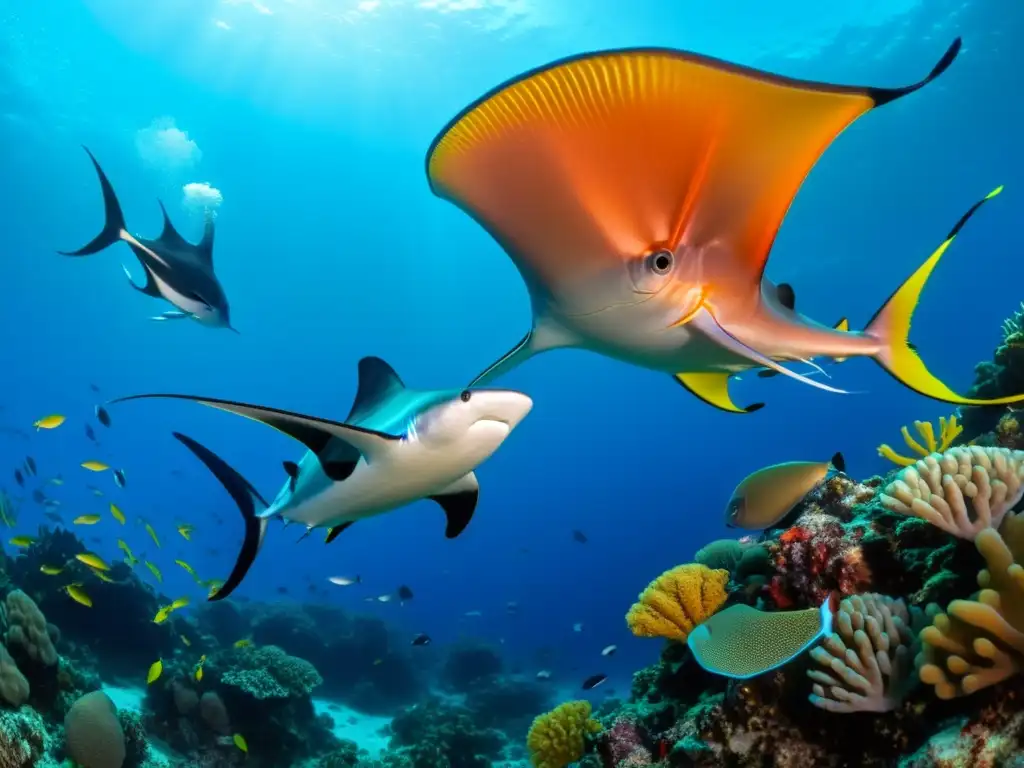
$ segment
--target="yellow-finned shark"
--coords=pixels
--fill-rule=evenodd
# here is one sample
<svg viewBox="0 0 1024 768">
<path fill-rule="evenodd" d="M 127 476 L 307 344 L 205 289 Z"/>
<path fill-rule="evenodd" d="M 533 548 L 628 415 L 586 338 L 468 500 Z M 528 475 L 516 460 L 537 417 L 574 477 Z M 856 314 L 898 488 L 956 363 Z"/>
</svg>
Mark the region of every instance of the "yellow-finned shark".
<svg viewBox="0 0 1024 768">
<path fill-rule="evenodd" d="M 446 512 L 446 538 L 457 537 L 472 520 L 480 490 L 474 470 L 494 453 L 532 408 L 532 399 L 520 392 L 493 389 L 459 390 L 408 390 L 393 369 L 381 358 L 369 357 L 360 360 L 358 390 L 346 422 L 336 422 L 286 411 L 230 401 L 186 395 L 145 394 L 120 398 L 112 402 L 151 398 L 185 399 L 260 421 L 305 444 L 309 451 L 299 463 L 283 462 L 288 479 L 272 504 L 268 504 L 253 486 L 216 454 L 190 437 L 177 432 L 173 435 L 205 464 L 233 498 L 245 521 L 245 537 L 236 565 L 224 584 L 211 594 L 210 600 L 224 599 L 242 582 L 260 549 L 270 517 L 303 524 L 308 528 L 329 527 L 328 543 L 358 520 L 388 512 L 420 499 L 434 500 Z"/>
<path fill-rule="evenodd" d="M 88 148 L 84 148 L 98 176 L 104 201 L 105 221 L 102 231 L 91 241 L 80 249 L 70 252 L 58 251 L 61 255 L 77 257 L 92 255 L 122 241 L 128 244 L 144 271 L 146 282 L 141 286 L 134 282 L 127 268 L 123 268 L 131 286 L 147 296 L 164 299 L 176 308 L 151 318 L 158 321 L 192 319 L 207 327 L 228 329 L 237 332 L 231 325 L 229 305 L 225 292 L 215 273 L 213 262 L 214 222 L 212 212 L 207 212 L 203 236 L 198 244 L 188 243 L 175 229 L 162 202 L 163 230 L 157 239 L 136 238 L 128 232 L 122 210 L 111 183 L 100 165 Z"/>
<path fill-rule="evenodd" d="M 639 48 L 582 54 L 535 69 L 498 86 L 468 106 L 444 127 L 427 150 L 426 171 L 432 192 L 454 203 L 486 229 L 514 261 L 529 290 L 533 319 L 532 331 L 472 383 L 488 383 L 539 352 L 564 347 L 584 348 L 653 370 L 664 371 L 705 402 L 729 412 L 748 413 L 764 405 L 736 406 L 727 390 L 730 376 L 755 367 L 773 370 L 823 390 L 844 391 L 786 368 L 784 362 L 869 356 L 903 384 L 928 397 L 957 404 L 999 404 L 1023 401 L 1024 395 L 988 400 L 961 397 L 929 372 L 908 341 L 911 317 L 925 282 L 967 217 L 881 308 L 864 331 L 850 332 L 822 325 L 794 311 L 784 289 L 765 279 L 764 271 L 776 233 L 806 175 L 836 136 L 862 114 L 922 88 L 949 68 L 962 44 L 957 38 L 924 80 L 899 88 L 842 86 L 792 79 L 673 49 Z"/>
</svg>

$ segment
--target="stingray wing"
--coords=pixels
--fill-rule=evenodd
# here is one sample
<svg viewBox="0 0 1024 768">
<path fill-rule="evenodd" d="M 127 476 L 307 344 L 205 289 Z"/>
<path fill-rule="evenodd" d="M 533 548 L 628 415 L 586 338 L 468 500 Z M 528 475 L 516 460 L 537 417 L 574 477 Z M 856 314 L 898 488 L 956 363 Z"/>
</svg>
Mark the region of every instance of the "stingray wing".
<svg viewBox="0 0 1024 768">
<path fill-rule="evenodd" d="M 833 139 L 862 113 L 924 86 L 948 67 L 960 49 L 958 39 L 925 80 L 897 89 L 829 85 L 786 78 L 676 50 L 634 49 L 587 54 L 555 62 L 504 83 L 466 108 L 434 139 L 426 158 L 427 172 L 432 191 L 456 204 L 485 227 L 513 258 L 525 278 L 546 284 L 612 265 L 659 248 L 721 243 L 743 269 L 760 276 L 778 228 L 805 176 Z"/>
</svg>

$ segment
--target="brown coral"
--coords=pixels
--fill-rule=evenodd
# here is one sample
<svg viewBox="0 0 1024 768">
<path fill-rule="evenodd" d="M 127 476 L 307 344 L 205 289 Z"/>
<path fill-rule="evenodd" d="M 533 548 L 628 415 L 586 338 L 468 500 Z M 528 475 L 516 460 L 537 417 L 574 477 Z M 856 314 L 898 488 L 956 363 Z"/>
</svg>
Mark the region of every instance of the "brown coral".
<svg viewBox="0 0 1024 768">
<path fill-rule="evenodd" d="M 972 600 L 953 600 L 945 613 L 936 613 L 932 625 L 921 631 L 923 651 L 919 659 L 921 680 L 935 687 L 936 695 L 944 699 L 970 694 L 1015 675 L 1024 667 L 1024 516 L 1010 515 L 1004 521 L 1001 534 L 991 529 L 981 530 L 974 542 L 988 565 L 977 575 L 981 590 Z"/>
<path fill-rule="evenodd" d="M 27 657 L 45 666 L 51 666 L 57 663 L 58 656 L 49 632 L 45 617 L 31 597 L 19 590 L 15 590 L 8 594 L 5 602 L 6 628 L 5 642 L 9 648 L 14 647 L 20 648 Z"/>
<path fill-rule="evenodd" d="M 729 571 L 719 569 L 715 570 L 699 564 L 686 564 L 669 570 L 650 583 L 627 613 L 626 622 L 633 634 L 640 637 L 661 637 L 684 642 L 692 630 L 719 609 L 727 597 L 726 587 L 729 580 Z"/>
<path fill-rule="evenodd" d="M 986 528 L 997 528 L 1005 515 L 1020 499 L 1024 491 L 1024 452 L 994 447 L 967 446 L 950 449 L 942 454 L 932 454 L 901 471 L 895 480 L 886 487 L 881 499 L 884 506 L 897 513 L 916 516 L 957 537 L 971 540 Z"/>
<path fill-rule="evenodd" d="M 28 698 L 30 691 L 30 685 L 4 646 L 0 645 L 0 699 L 15 707 L 21 706 Z"/>
<path fill-rule="evenodd" d="M 126 747 L 124 733 L 118 718 L 115 705 L 105 693 L 98 691 L 81 696 L 72 706 L 65 719 L 65 728 L 68 753 L 73 760 L 86 768 L 122 768 L 126 755 Z"/>
</svg>

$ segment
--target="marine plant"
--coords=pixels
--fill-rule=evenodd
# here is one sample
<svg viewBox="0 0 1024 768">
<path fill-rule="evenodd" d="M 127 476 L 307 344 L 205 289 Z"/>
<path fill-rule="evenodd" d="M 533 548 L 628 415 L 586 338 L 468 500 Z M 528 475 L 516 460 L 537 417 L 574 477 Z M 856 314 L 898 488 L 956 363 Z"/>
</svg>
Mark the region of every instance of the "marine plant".
<svg viewBox="0 0 1024 768">
<path fill-rule="evenodd" d="M 903 469 L 879 497 L 883 505 L 892 511 L 921 518 L 944 531 L 960 538 L 974 539 L 982 529 L 998 528 L 1006 513 L 1024 496 L 1024 452 L 992 447 L 967 446 L 950 449 L 941 454 L 932 454 Z"/>
<path fill-rule="evenodd" d="M 648 585 L 626 615 L 626 622 L 633 634 L 640 637 L 659 637 L 684 642 L 692 630 L 717 611 L 727 599 L 729 572 L 723 569 L 711 569 L 704 565 L 694 563 L 678 566 L 663 573 Z"/>
<path fill-rule="evenodd" d="M 912 437 L 907 426 L 901 427 L 901 433 L 907 446 L 919 457 L 924 457 L 937 452 L 941 453 L 946 451 L 963 431 L 963 427 L 958 422 L 956 413 L 948 418 L 944 417 L 939 417 L 939 437 L 937 441 L 932 422 L 914 421 L 913 425 L 924 442 L 924 446 Z M 897 453 L 887 444 L 881 444 L 877 450 L 879 455 L 898 465 L 907 466 L 914 464 L 919 458 L 905 456 Z"/>
<path fill-rule="evenodd" d="M 601 729 L 601 724 L 591 718 L 591 704 L 586 701 L 570 701 L 559 705 L 552 710 L 536 717 L 528 732 L 527 741 L 531 762 L 534 768 L 563 768 L 581 759 L 584 753 L 587 735 L 599 733 Z"/>
</svg>

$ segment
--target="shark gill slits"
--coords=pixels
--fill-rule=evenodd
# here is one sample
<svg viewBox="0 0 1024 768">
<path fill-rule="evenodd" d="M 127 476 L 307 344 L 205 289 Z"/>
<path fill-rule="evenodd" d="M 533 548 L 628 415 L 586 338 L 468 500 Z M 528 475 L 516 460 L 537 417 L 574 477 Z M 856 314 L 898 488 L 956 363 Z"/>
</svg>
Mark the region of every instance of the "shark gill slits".
<svg viewBox="0 0 1024 768">
<path fill-rule="evenodd" d="M 284 461 L 282 464 L 285 471 L 289 478 L 289 490 L 293 492 L 295 491 L 296 483 L 298 477 L 299 471 L 298 465 L 292 461 Z"/>
</svg>

